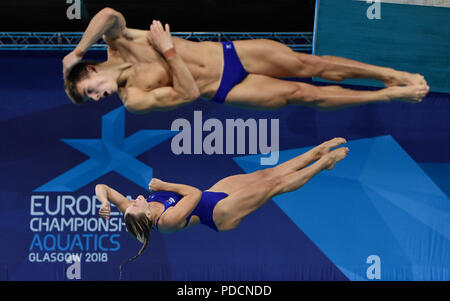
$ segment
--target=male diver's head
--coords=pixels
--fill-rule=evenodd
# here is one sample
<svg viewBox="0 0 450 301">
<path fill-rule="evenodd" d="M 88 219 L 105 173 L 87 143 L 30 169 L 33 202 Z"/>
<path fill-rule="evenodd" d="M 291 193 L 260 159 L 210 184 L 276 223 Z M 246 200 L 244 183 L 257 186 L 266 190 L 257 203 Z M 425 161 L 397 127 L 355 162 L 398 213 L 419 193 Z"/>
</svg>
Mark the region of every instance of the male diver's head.
<svg viewBox="0 0 450 301">
<path fill-rule="evenodd" d="M 89 100 L 97 101 L 110 95 L 118 91 L 118 87 L 117 82 L 111 74 L 109 68 L 101 63 L 96 61 L 84 60 L 86 61 L 81 61 L 74 65 L 69 71 L 65 79 L 64 87 L 67 94 L 74 104 L 81 104 Z"/>
</svg>

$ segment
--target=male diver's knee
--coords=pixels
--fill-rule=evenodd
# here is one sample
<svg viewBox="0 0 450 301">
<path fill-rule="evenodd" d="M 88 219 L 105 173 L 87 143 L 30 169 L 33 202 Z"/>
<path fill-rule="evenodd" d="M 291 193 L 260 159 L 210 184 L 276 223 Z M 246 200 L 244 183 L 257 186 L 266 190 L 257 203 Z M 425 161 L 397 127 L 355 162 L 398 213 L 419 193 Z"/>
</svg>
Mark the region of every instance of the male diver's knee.
<svg viewBox="0 0 450 301">
<path fill-rule="evenodd" d="M 302 104 L 309 105 L 314 105 L 317 103 L 316 102 L 320 101 L 320 96 L 321 92 L 319 88 L 315 86 L 310 85 L 298 84 L 289 97 L 290 100 L 295 102 L 299 102 L 299 100 Z"/>
</svg>

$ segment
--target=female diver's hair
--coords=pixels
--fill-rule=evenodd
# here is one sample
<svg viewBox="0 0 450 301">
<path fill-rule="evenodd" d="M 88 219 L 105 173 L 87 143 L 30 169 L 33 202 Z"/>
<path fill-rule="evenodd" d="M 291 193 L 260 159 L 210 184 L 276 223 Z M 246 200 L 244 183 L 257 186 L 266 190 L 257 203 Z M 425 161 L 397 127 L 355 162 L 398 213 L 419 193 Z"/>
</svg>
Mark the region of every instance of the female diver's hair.
<svg viewBox="0 0 450 301">
<path fill-rule="evenodd" d="M 127 213 L 124 217 L 126 228 L 131 235 L 139 240 L 143 245 L 137 255 L 127 260 L 120 264 L 120 279 L 122 279 L 122 266 L 127 263 L 133 261 L 139 257 L 147 247 L 149 243 L 150 234 L 152 229 L 153 224 L 151 220 L 147 217 L 145 213 L 135 214 Z"/>
</svg>

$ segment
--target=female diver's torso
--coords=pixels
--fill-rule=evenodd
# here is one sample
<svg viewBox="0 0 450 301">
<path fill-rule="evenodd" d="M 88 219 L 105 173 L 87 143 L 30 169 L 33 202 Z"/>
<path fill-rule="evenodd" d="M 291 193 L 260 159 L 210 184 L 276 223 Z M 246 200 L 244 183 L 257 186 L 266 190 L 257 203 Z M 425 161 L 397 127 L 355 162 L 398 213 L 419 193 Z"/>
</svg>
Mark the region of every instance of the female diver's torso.
<svg viewBox="0 0 450 301">
<path fill-rule="evenodd" d="M 191 213 L 186 220 L 185 228 L 190 225 L 191 218 L 194 217 L 192 224 L 196 224 L 199 222 L 194 220 L 198 218 L 200 223 L 204 224 L 216 231 L 218 231 L 213 219 L 213 214 L 214 208 L 218 202 L 228 196 L 226 193 L 220 192 L 207 191 L 203 191 L 200 201 Z M 147 200 L 149 202 L 158 202 L 164 204 L 164 209 L 162 213 L 158 218 L 156 224 L 156 229 L 158 229 L 157 225 L 159 220 L 161 216 L 165 211 L 171 207 L 175 206 L 183 197 L 183 196 L 177 193 L 169 191 L 156 191 L 149 196 Z"/>
</svg>

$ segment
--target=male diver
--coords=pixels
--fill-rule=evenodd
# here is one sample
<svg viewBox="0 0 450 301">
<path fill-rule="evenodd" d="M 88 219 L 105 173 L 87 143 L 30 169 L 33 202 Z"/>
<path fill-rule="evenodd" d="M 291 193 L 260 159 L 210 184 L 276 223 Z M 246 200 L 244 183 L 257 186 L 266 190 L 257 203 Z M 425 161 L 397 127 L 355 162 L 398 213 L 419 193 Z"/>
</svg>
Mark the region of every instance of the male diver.
<svg viewBox="0 0 450 301">
<path fill-rule="evenodd" d="M 324 110 L 337 109 L 376 102 L 388 102 L 397 100 L 415 103 L 420 101 L 428 94 L 429 88 L 423 76 L 389 68 L 371 65 L 344 58 L 329 56 L 318 56 L 295 52 L 285 45 L 268 39 L 242 40 L 231 42 L 194 42 L 171 36 L 169 25 L 154 20 L 150 27 L 150 31 L 127 28 L 125 19 L 121 13 L 109 8 L 104 8 L 93 17 L 76 48 L 63 59 L 63 69 L 66 92 L 74 104 L 80 104 L 87 101 L 97 101 L 117 92 L 127 110 L 134 113 L 145 113 L 155 110 L 168 110 L 193 101 L 200 97 L 214 102 L 260 109 L 272 109 L 290 105 L 302 105 Z M 378 80 L 385 84 L 386 88 L 373 91 L 360 91 L 348 89 L 335 85 L 319 86 L 281 79 L 294 77 L 301 78 L 317 77 L 333 81 L 341 81 L 347 78 L 368 78 Z M 108 58 L 106 62 L 82 61 L 83 57 L 90 47 L 102 37 L 108 45 Z"/>
</svg>

